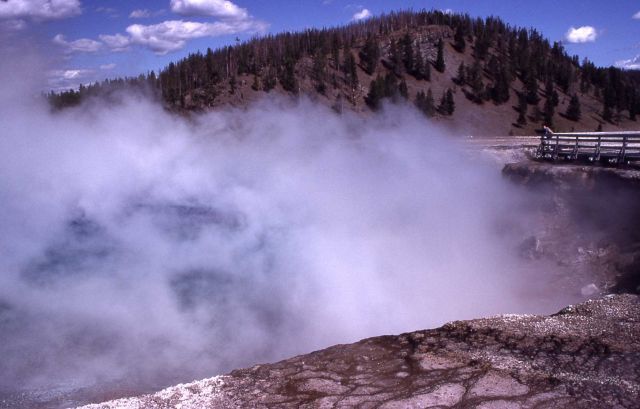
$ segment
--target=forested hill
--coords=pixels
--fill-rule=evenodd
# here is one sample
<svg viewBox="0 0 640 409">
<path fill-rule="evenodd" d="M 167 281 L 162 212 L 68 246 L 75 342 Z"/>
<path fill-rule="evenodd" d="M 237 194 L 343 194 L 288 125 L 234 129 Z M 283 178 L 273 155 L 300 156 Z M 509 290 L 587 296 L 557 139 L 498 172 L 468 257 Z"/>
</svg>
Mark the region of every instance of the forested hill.
<svg viewBox="0 0 640 409">
<path fill-rule="evenodd" d="M 294 96 L 305 95 L 338 111 L 351 110 L 362 112 L 379 110 L 385 100 L 415 104 L 426 116 L 478 134 L 528 134 L 545 123 L 558 130 L 637 129 L 636 115 L 640 110 L 640 73 L 611 67 L 601 68 L 588 61 L 567 54 L 560 43 L 551 43 L 534 29 L 513 27 L 497 18 L 480 19 L 460 14 L 448 14 L 437 11 L 397 12 L 336 28 L 270 35 L 232 46 L 196 53 L 169 65 L 157 74 L 153 72 L 135 78 L 115 79 L 48 96 L 53 107 L 60 108 L 76 104 L 89 96 L 106 95 L 121 88 L 144 88 L 173 109 L 198 110 L 228 105 L 244 106 L 270 92 Z"/>
</svg>

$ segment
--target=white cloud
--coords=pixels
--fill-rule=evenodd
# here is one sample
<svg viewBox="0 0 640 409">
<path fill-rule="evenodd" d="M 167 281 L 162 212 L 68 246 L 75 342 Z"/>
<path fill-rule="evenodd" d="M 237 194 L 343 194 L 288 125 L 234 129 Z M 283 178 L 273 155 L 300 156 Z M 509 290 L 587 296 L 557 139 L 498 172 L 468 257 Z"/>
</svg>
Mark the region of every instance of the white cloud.
<svg viewBox="0 0 640 409">
<path fill-rule="evenodd" d="M 131 39 L 125 35 L 119 34 L 113 35 L 100 35 L 99 38 L 111 51 L 118 52 L 127 50 L 131 44 Z"/>
<path fill-rule="evenodd" d="M 182 14 L 204 15 L 218 17 L 220 21 L 210 22 L 197 22 L 178 20 L 170 20 L 151 25 L 134 24 L 127 27 L 126 34 L 99 35 L 101 42 L 83 39 L 84 43 L 77 43 L 78 48 L 83 45 L 88 49 L 92 45 L 104 45 L 111 51 L 117 52 L 126 50 L 133 45 L 143 46 L 161 55 L 181 49 L 185 46 L 188 40 L 205 37 L 212 37 L 242 33 L 254 33 L 263 32 L 269 27 L 266 23 L 255 19 L 249 15 L 246 9 L 240 8 L 230 1 L 212 0 L 171 0 L 171 11 Z M 145 18 L 163 13 L 164 11 L 152 12 L 147 9 L 139 9 L 131 11 L 129 18 Z M 60 35 L 57 42 L 70 47 L 77 44 L 67 42 Z"/>
<path fill-rule="evenodd" d="M 151 12 L 147 9 L 138 9 L 134 10 L 130 13 L 129 18 L 147 18 L 151 17 Z"/>
<path fill-rule="evenodd" d="M 565 36 L 566 40 L 571 43 L 579 43 L 594 42 L 597 37 L 597 32 L 595 28 L 591 26 L 582 26 L 578 28 L 572 27 L 567 31 Z"/>
<path fill-rule="evenodd" d="M 19 19 L 41 21 L 45 20 L 60 19 L 70 17 L 81 14 L 81 5 L 79 0 L 10 0 L 8 1 L 4 0 L 0 2 L 0 19 L 14 20 Z"/>
<path fill-rule="evenodd" d="M 99 69 L 100 68 L 102 70 L 111 70 L 115 68 L 116 66 L 116 64 L 114 63 L 110 63 L 108 64 L 100 65 Z"/>
<path fill-rule="evenodd" d="M 65 52 L 70 53 L 90 53 L 97 52 L 102 47 L 102 43 L 98 41 L 93 40 L 84 38 L 72 41 L 67 41 L 62 34 L 57 34 L 53 39 L 54 43 L 61 46 L 65 48 Z"/>
<path fill-rule="evenodd" d="M 615 66 L 623 69 L 636 70 L 640 70 L 640 55 L 638 55 L 633 58 L 626 60 L 622 60 L 615 62 Z"/>
<path fill-rule="evenodd" d="M 171 0 L 170 6 L 172 12 L 182 15 L 189 16 L 211 16 L 226 19 L 238 19 L 242 20 L 249 19 L 250 17 L 246 9 L 240 7 L 228 0 Z"/>
<path fill-rule="evenodd" d="M 639 11 L 635 13 L 632 17 L 634 19 L 640 19 L 640 11 Z"/>
<path fill-rule="evenodd" d="M 90 80 L 94 73 L 94 70 L 82 69 L 69 69 L 65 70 L 53 70 L 48 72 L 47 74 L 49 85 L 52 90 L 58 91 L 68 89 L 76 88 L 81 84 L 85 84 L 91 82 Z"/>
<path fill-rule="evenodd" d="M 358 21 L 363 20 L 368 18 L 372 15 L 370 11 L 369 10 L 365 8 L 358 12 L 353 15 L 352 20 L 353 21 Z"/>
<path fill-rule="evenodd" d="M 144 46 L 159 54 L 164 54 L 181 49 L 185 46 L 187 40 L 204 37 L 211 37 L 234 34 L 241 32 L 260 32 L 266 29 L 267 25 L 261 22 L 249 19 L 251 20 L 233 20 L 208 23 L 193 22 L 178 20 L 165 21 L 161 23 L 153 25 L 144 25 L 136 24 L 129 26 L 126 30 L 130 37 L 130 43 Z"/>
</svg>

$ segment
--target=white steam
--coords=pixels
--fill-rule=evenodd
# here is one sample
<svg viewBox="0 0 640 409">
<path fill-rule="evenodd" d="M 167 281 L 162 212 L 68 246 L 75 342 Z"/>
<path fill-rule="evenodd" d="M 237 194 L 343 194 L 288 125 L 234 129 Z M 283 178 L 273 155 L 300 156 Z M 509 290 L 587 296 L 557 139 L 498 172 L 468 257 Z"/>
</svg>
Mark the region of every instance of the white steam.
<svg viewBox="0 0 640 409">
<path fill-rule="evenodd" d="M 270 99 L 250 109 L 203 114 L 188 121 L 142 99 L 129 98 L 119 105 L 93 104 L 51 115 L 46 107 L 6 100 L 0 101 L 0 345 L 0 387 L 37 386 L 60 382 L 96 382 L 124 377 L 166 380 L 185 380 L 369 336 L 433 327 L 446 321 L 497 313 L 548 310 L 556 306 L 538 305 L 522 297 L 526 280 L 513 253 L 515 233 L 509 233 L 520 199 L 493 169 L 463 156 L 438 129 L 407 108 L 390 108 L 386 114 L 372 118 L 340 116 L 307 102 L 291 106 Z"/>
</svg>

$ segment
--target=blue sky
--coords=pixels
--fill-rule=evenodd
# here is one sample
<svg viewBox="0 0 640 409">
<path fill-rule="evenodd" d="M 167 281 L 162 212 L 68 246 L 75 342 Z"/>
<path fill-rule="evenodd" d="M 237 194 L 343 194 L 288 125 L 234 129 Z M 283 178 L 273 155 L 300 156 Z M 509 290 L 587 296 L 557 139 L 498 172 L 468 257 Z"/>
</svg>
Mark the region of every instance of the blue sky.
<svg viewBox="0 0 640 409">
<path fill-rule="evenodd" d="M 640 69 L 640 2 L 633 1 L 569 0 L 510 0 L 424 0 L 420 1 L 400 0 L 232 0 L 1 0 L 0 5 L 0 40 L 16 44 L 27 42 L 46 56 L 48 63 L 49 87 L 62 88 L 112 76 L 133 75 L 159 69 L 191 52 L 234 43 L 237 38 L 244 40 L 260 34 L 293 31 L 310 27 L 325 27 L 341 25 L 357 19 L 401 9 L 436 9 L 467 13 L 475 17 L 498 16 L 511 25 L 536 28 L 552 41 L 562 41 L 569 53 L 588 58 L 600 66 L 616 65 Z"/>
</svg>

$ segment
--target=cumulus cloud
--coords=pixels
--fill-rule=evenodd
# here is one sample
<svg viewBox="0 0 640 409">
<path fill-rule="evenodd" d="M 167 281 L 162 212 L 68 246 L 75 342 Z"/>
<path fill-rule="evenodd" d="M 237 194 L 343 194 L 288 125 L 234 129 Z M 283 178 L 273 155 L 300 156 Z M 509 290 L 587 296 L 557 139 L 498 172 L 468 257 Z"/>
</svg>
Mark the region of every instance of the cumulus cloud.
<svg viewBox="0 0 640 409">
<path fill-rule="evenodd" d="M 98 51 L 102 48 L 102 44 L 98 41 L 93 40 L 84 38 L 71 41 L 67 41 L 62 34 L 57 34 L 53 39 L 54 43 L 63 47 L 67 53 L 94 53 Z"/>
<path fill-rule="evenodd" d="M 566 40 L 571 43 L 583 43 L 592 42 L 596 41 L 597 37 L 597 32 L 595 28 L 591 26 L 583 26 L 576 28 L 571 26 L 565 35 Z"/>
<path fill-rule="evenodd" d="M 640 55 L 638 55 L 633 58 L 625 60 L 621 60 L 616 62 L 615 65 L 616 66 L 623 69 L 636 70 L 640 70 Z"/>
<path fill-rule="evenodd" d="M 257 33 L 264 32 L 269 25 L 250 16 L 246 9 L 241 8 L 229 1 L 211 0 L 173 0 L 170 5 L 173 12 L 184 15 L 217 17 L 219 21 L 209 22 L 198 22 L 179 20 L 170 20 L 151 25 L 135 24 L 128 26 L 126 30 L 127 34 L 101 35 L 100 39 L 113 51 L 120 51 L 125 50 L 132 45 L 137 45 L 145 47 L 160 55 L 183 49 L 189 40 L 204 37 L 213 37 L 243 33 Z M 130 18 L 145 18 L 154 15 L 148 10 L 135 10 L 130 14 Z"/>
<path fill-rule="evenodd" d="M 238 19 L 242 20 L 250 18 L 247 10 L 238 6 L 232 2 L 227 0 L 171 0 L 170 7 L 171 7 L 171 11 L 177 14 L 188 16 L 210 16 L 225 19 Z"/>
<path fill-rule="evenodd" d="M 112 51 L 119 52 L 127 50 L 131 44 L 131 39 L 127 36 L 121 34 L 109 35 L 103 35 L 105 34 L 99 36 L 100 40 Z"/>
<path fill-rule="evenodd" d="M 51 70 L 47 73 L 48 83 L 50 89 L 57 91 L 77 88 L 81 84 L 85 84 L 91 81 L 94 74 L 94 70 L 84 69 L 67 69 L 65 70 Z"/>
<path fill-rule="evenodd" d="M 358 21 L 366 19 L 370 17 L 371 17 L 372 13 L 367 9 L 365 8 L 360 11 L 356 13 L 352 16 L 352 21 Z"/>
<path fill-rule="evenodd" d="M 634 19 L 640 19 L 640 11 L 639 11 L 635 13 L 632 17 Z"/>
<path fill-rule="evenodd" d="M 65 48 L 66 53 L 95 53 L 105 46 L 111 51 L 116 52 L 125 51 L 132 45 L 138 45 L 146 47 L 158 54 L 164 54 L 183 48 L 188 40 L 197 38 L 218 36 L 234 34 L 240 32 L 248 32 L 261 30 L 265 27 L 252 21 L 244 20 L 222 21 L 211 23 L 192 22 L 179 20 L 174 20 L 152 25 L 144 25 L 138 24 L 130 25 L 126 30 L 128 35 L 119 34 L 111 35 L 99 35 L 100 41 L 85 38 L 72 41 L 67 41 L 63 35 L 59 34 L 54 37 L 53 42 Z"/>
<path fill-rule="evenodd" d="M 75 16 L 81 14 L 81 4 L 79 0 L 4 0 L 0 2 L 0 19 L 5 19 L 12 20 L 19 19 L 40 21 L 47 20 L 60 19 Z"/>
<path fill-rule="evenodd" d="M 249 20 L 226 20 L 210 23 L 206 23 L 177 20 L 172 20 L 153 25 L 144 25 L 136 24 L 129 26 L 126 30 L 130 37 L 131 43 L 141 45 L 146 47 L 158 54 L 164 54 L 183 48 L 188 40 L 197 38 L 223 36 L 243 32 L 259 32 L 266 29 L 266 25 L 260 22 Z"/>
</svg>

